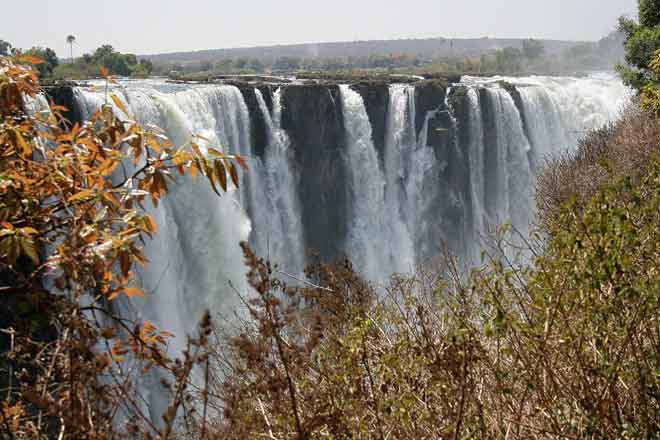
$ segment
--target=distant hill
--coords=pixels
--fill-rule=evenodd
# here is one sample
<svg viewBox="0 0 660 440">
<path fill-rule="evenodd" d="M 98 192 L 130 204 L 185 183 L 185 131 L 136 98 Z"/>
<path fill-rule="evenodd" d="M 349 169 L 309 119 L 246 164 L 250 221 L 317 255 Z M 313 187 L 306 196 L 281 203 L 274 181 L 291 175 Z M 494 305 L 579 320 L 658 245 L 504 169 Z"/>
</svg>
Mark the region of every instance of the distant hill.
<svg viewBox="0 0 660 440">
<path fill-rule="evenodd" d="M 449 57 L 476 57 L 500 48 L 511 47 L 521 48 L 524 39 L 485 38 L 474 39 L 448 39 L 444 38 L 381 40 L 266 46 L 261 47 L 205 50 L 197 51 L 147 55 L 139 57 L 160 63 L 184 63 L 214 61 L 225 59 L 248 58 L 255 58 L 267 62 L 284 57 L 311 58 L 366 57 L 372 55 L 416 55 L 430 58 Z M 544 45 L 546 54 L 551 55 L 559 54 L 565 50 L 585 42 L 550 40 L 540 40 Z"/>
</svg>

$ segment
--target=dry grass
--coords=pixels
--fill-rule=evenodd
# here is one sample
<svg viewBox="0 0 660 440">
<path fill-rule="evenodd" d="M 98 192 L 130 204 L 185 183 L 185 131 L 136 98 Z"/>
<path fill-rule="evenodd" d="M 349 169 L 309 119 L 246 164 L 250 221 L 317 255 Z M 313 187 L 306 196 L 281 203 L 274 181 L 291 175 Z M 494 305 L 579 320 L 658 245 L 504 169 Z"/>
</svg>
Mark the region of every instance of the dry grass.
<svg viewBox="0 0 660 440">
<path fill-rule="evenodd" d="M 563 155 L 547 163 L 545 168 L 538 178 L 536 192 L 537 205 L 539 209 L 539 217 L 541 224 L 546 226 L 559 213 L 561 204 L 574 199 L 578 206 L 583 206 L 606 184 L 613 183 L 626 176 L 630 177 L 633 182 L 638 182 L 648 168 L 652 158 L 657 156 L 660 151 L 660 121 L 652 115 L 641 110 L 633 104 L 624 113 L 620 120 L 601 129 L 589 133 L 580 143 L 576 153 Z"/>
</svg>

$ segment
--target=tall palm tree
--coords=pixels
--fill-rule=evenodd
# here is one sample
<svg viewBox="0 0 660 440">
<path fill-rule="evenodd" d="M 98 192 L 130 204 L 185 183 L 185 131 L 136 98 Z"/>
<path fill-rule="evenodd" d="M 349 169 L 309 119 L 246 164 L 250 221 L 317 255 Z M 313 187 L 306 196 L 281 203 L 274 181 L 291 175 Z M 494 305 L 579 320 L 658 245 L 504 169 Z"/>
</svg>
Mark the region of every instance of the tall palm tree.
<svg viewBox="0 0 660 440">
<path fill-rule="evenodd" d="M 68 35 L 66 39 L 67 42 L 70 46 L 70 54 L 71 64 L 73 64 L 73 44 L 75 43 L 76 39 L 77 38 L 73 35 Z"/>
</svg>

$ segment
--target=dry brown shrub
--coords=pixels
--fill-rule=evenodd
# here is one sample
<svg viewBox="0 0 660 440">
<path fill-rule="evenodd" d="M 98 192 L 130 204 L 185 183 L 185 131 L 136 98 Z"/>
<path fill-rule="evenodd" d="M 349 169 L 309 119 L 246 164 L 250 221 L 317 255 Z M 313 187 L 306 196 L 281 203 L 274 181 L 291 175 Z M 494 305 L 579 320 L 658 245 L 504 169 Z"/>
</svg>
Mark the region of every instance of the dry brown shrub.
<svg viewBox="0 0 660 440">
<path fill-rule="evenodd" d="M 624 112 L 620 120 L 600 129 L 589 133 L 581 140 L 576 153 L 566 153 L 548 161 L 538 178 L 536 186 L 536 198 L 541 224 L 546 226 L 558 214 L 560 206 L 567 201 L 575 200 L 578 206 L 583 206 L 604 186 L 615 182 L 623 177 L 628 176 L 635 182 L 645 175 L 652 158 L 660 152 L 660 120 L 652 114 L 639 109 L 635 104 L 631 104 Z"/>
</svg>

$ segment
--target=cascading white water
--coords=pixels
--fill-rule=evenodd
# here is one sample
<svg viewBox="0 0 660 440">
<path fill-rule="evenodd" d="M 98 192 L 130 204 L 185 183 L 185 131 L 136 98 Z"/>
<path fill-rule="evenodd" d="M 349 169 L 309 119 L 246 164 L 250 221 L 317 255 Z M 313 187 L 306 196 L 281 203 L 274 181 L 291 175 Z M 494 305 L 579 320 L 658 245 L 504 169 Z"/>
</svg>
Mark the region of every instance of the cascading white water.
<svg viewBox="0 0 660 440">
<path fill-rule="evenodd" d="M 245 271 L 238 242 L 247 240 L 252 224 L 238 202 L 235 189 L 231 188 L 226 196 L 218 197 L 204 182 L 194 183 L 190 177 L 184 177 L 179 184 L 172 186 L 169 196 L 157 207 L 150 207 L 160 227 L 160 233 L 146 245 L 145 252 L 149 260 L 148 268 L 141 280 L 146 291 L 152 293 L 144 301 L 148 303 L 139 309 L 144 316 L 170 329 L 179 337 L 177 346 L 182 344 L 187 333 L 195 323 L 189 317 L 198 316 L 206 308 L 220 310 L 228 303 L 237 304 L 238 300 L 228 285 L 229 281 L 238 288 L 245 285 L 244 277 Z M 197 140 L 201 146 L 211 145 L 229 152 L 246 151 L 245 144 L 249 144 L 249 118 L 241 94 L 234 86 L 193 88 L 175 93 L 163 93 L 153 89 L 139 88 L 119 89 L 112 91 L 124 100 L 131 116 L 143 123 L 151 123 L 162 127 L 175 145 L 183 145 L 190 141 L 193 135 L 202 135 L 207 141 Z M 104 94 L 79 88 L 76 92 L 78 101 L 86 112 L 91 112 L 104 102 Z"/>
<path fill-rule="evenodd" d="M 543 163 L 544 159 L 558 152 L 562 148 L 572 148 L 576 142 L 576 135 L 570 132 L 562 119 L 561 112 L 557 104 L 551 97 L 546 88 L 534 86 L 518 87 L 521 97 L 529 141 L 533 150 L 533 164 L 535 168 Z"/>
<path fill-rule="evenodd" d="M 487 226 L 508 220 L 525 231 L 532 211 L 531 194 L 534 170 L 548 154 L 574 147 L 580 135 L 615 118 L 629 92 L 619 81 L 608 77 L 570 78 L 464 78 L 460 85 L 467 87 L 467 119 L 456 121 L 452 115 L 449 131 L 455 137 L 446 144 L 446 157 L 439 159 L 433 146 L 427 145 L 430 121 L 452 108 L 449 102 L 439 102 L 437 109 L 427 113 L 419 136 L 415 128 L 415 89 L 413 85 L 392 85 L 390 89 L 383 157 L 378 156 L 372 138 L 372 130 L 362 97 L 347 86 L 341 87 L 346 144 L 347 172 L 353 212 L 348 214 L 349 236 L 344 238 L 346 251 L 371 278 L 382 279 L 394 271 L 407 271 L 438 249 L 433 240 L 456 238 L 474 241 L 466 246 L 468 257 L 476 255 L 481 245 L 476 238 L 486 232 Z M 288 272 L 301 274 L 306 249 L 298 196 L 299 182 L 287 134 L 281 129 L 282 109 L 280 89 L 274 94 L 272 116 L 260 91 L 256 90 L 257 103 L 265 121 L 268 141 L 263 158 L 256 158 L 251 148 L 249 112 L 240 90 L 232 86 L 178 86 L 148 80 L 112 90 L 126 102 L 131 117 L 163 127 L 176 145 L 188 142 L 192 134 L 202 135 L 209 144 L 250 157 L 250 172 L 241 178 L 241 192 L 232 190 L 230 195 L 219 198 L 203 184 L 193 185 L 187 181 L 174 187 L 171 199 L 154 211 L 164 232 L 147 247 L 152 269 L 144 280 L 145 287 L 166 299 L 144 308 L 144 314 L 182 335 L 190 326 L 188 316 L 208 306 L 219 307 L 233 295 L 227 291 L 227 280 L 240 287 L 245 269 L 237 243 L 248 237 L 260 255 L 269 256 Z M 80 111 L 86 118 L 105 101 L 104 91 L 76 89 Z M 454 176 L 437 177 L 447 169 L 447 157 L 466 161 L 467 182 L 446 181 Z M 518 103 L 500 81 L 515 84 L 519 97 Z M 464 185 L 467 202 L 462 202 L 455 186 Z M 467 144 L 458 143 L 457 133 L 467 130 Z M 447 210 L 451 208 L 454 222 L 446 222 Z M 463 216 L 456 216 L 455 209 L 465 210 Z"/>
<path fill-rule="evenodd" d="M 497 158 L 496 166 L 502 173 L 497 173 L 498 181 L 493 183 L 497 186 L 499 196 L 494 214 L 495 218 L 490 219 L 494 224 L 510 221 L 520 231 L 524 233 L 529 225 L 529 218 L 531 198 L 532 178 L 527 154 L 531 148 L 524 132 L 521 116 L 511 96 L 506 90 L 499 88 L 489 88 L 487 91 L 492 109 L 492 113 L 498 116 L 495 120 Z"/>
<path fill-rule="evenodd" d="M 478 95 L 476 89 L 469 89 L 467 93 L 467 97 L 469 112 L 469 120 L 467 121 L 469 142 L 467 151 L 469 163 L 470 175 L 470 191 L 472 206 L 472 221 L 473 225 L 471 237 L 475 245 L 473 250 L 468 257 L 471 261 L 477 261 L 478 248 L 482 238 L 487 232 L 486 228 L 487 222 L 486 210 L 484 205 L 486 185 L 484 175 L 484 153 L 483 149 L 484 141 L 484 137 L 482 115 Z"/>
<path fill-rule="evenodd" d="M 253 218 L 255 234 L 254 239 L 257 254 L 268 258 L 289 273 L 299 275 L 305 266 L 305 251 L 299 198 L 297 193 L 298 179 L 294 173 L 291 161 L 290 141 L 286 133 L 281 127 L 281 89 L 275 92 L 273 98 L 273 117 L 270 113 L 260 90 L 255 89 L 258 104 L 265 121 L 268 141 L 264 154 L 264 162 L 259 161 L 259 171 L 264 173 L 262 180 L 264 187 L 262 191 L 263 196 L 258 207 L 255 207 Z"/>
<path fill-rule="evenodd" d="M 588 130 L 597 128 L 616 118 L 630 96 L 629 90 L 617 79 L 606 76 L 580 78 L 538 77 L 519 78 L 497 77 L 488 79 L 464 77 L 462 82 L 469 87 L 467 94 L 469 117 L 469 137 L 470 177 L 472 188 L 472 206 L 476 233 L 484 233 L 484 218 L 490 226 L 509 221 L 524 234 L 533 216 L 532 196 L 535 170 L 543 164 L 544 160 L 563 151 L 571 151 L 577 146 L 577 142 Z M 520 97 L 520 109 L 509 92 L 500 86 L 501 81 L 516 85 L 516 90 Z M 485 127 L 489 123 L 494 129 L 491 139 L 484 139 Z M 485 122 L 484 105 L 493 119 Z M 484 163 L 486 155 L 492 158 L 488 164 Z M 486 174 L 491 178 L 487 181 L 483 180 Z"/>
<path fill-rule="evenodd" d="M 435 166 L 435 158 L 430 148 L 418 145 L 415 123 L 415 90 L 413 86 L 396 84 L 389 87 L 389 110 L 386 129 L 384 158 L 383 159 L 386 184 L 385 197 L 387 204 L 393 215 L 398 216 L 402 219 L 404 229 L 400 234 L 406 237 L 406 246 L 411 242 L 412 249 L 408 258 L 413 265 L 417 264 L 417 253 L 414 249 L 419 249 L 420 237 L 423 237 L 424 223 L 427 219 L 422 219 L 421 215 L 425 209 L 427 199 L 425 191 L 426 177 Z"/>
<path fill-rule="evenodd" d="M 399 216 L 399 205 L 390 203 L 394 198 L 387 199 L 385 192 L 386 183 L 372 139 L 372 130 L 361 94 L 354 91 L 347 85 L 340 85 L 347 149 L 346 155 L 352 211 L 350 218 L 346 249 L 359 270 L 363 271 L 370 280 L 381 280 L 392 273 L 409 271 L 414 263 L 413 245 L 406 228 Z"/>
<path fill-rule="evenodd" d="M 390 205 L 401 207 L 406 203 L 406 182 L 410 173 L 411 157 L 417 145 L 417 137 L 414 124 L 414 87 L 406 85 L 392 85 L 389 90 L 389 108 L 386 131 L 384 158 L 384 166 L 386 181 L 386 197 Z M 407 225 L 411 225 L 407 220 L 411 213 L 401 212 L 402 217 Z"/>
<path fill-rule="evenodd" d="M 582 78 L 537 76 L 527 77 L 501 77 L 483 78 L 464 76 L 461 83 L 473 88 L 490 87 L 502 81 L 514 85 L 521 96 L 526 120 L 530 122 L 530 134 L 532 146 L 541 145 L 538 152 L 541 160 L 549 154 L 555 154 L 561 151 L 573 149 L 588 130 L 600 127 L 616 119 L 630 98 L 631 92 L 616 76 L 608 74 L 597 74 Z"/>
<path fill-rule="evenodd" d="M 403 211 L 409 233 L 414 241 L 415 261 L 419 261 L 432 253 L 430 235 L 430 231 L 437 219 L 433 214 L 434 202 L 441 187 L 439 179 L 440 168 L 447 165 L 439 162 L 436 158 L 433 148 L 427 144 L 429 121 L 437 115 L 438 110 L 432 110 L 427 113 L 421 130 L 418 136 L 411 140 L 416 140 L 409 147 L 408 169 L 404 187 L 405 191 L 405 203 L 400 207 Z M 414 99 L 408 99 L 409 115 L 407 121 L 409 133 L 415 133 L 415 114 Z M 414 89 L 408 96 L 414 96 Z"/>
<path fill-rule="evenodd" d="M 437 240 L 466 241 L 457 252 L 470 261 L 475 261 L 482 244 L 478 238 L 497 222 L 510 221 L 524 232 L 533 213 L 532 193 L 535 171 L 545 156 L 573 149 L 585 131 L 615 119 L 629 91 L 616 79 L 599 77 L 581 78 L 466 78 L 455 86 L 465 88 L 465 114 L 455 114 L 449 99 L 427 113 L 419 134 L 415 125 L 416 102 L 414 85 L 390 85 L 382 158 L 375 149 L 371 124 L 363 97 L 347 85 L 340 88 L 346 150 L 331 153 L 341 155 L 347 181 L 331 182 L 345 187 L 349 203 L 345 237 L 329 237 L 338 241 L 360 271 L 368 277 L 379 282 L 394 272 L 408 272 L 438 250 Z M 125 102 L 130 114 L 118 115 L 161 126 L 176 145 L 186 144 L 194 133 L 208 140 L 196 140 L 202 148 L 210 145 L 228 152 L 238 152 L 249 158 L 249 171 L 241 176 L 241 189 L 231 188 L 226 196 L 218 197 L 205 182 L 196 183 L 184 177 L 158 207 L 149 207 L 160 226 L 160 233 L 147 244 L 148 270 L 139 275 L 148 296 L 127 312 L 139 315 L 176 334 L 172 349 L 179 351 L 205 308 L 229 315 L 240 305 L 233 289 L 246 290 L 243 256 L 238 243 L 249 239 L 259 256 L 268 256 L 285 271 L 297 275 L 302 272 L 307 248 L 303 231 L 315 227 L 303 223 L 299 195 L 302 184 L 291 141 L 282 127 L 282 92 L 274 92 L 272 115 L 260 91 L 255 90 L 258 107 L 265 121 L 267 144 L 260 159 L 252 150 L 249 110 L 239 88 L 232 86 L 171 85 L 160 81 L 144 81 L 111 90 Z M 77 106 L 86 119 L 106 101 L 104 91 L 76 88 Z M 429 145 L 431 127 L 448 117 L 444 130 L 450 138 L 441 145 Z M 155 394 L 151 400 L 154 414 L 161 414 L 164 405 Z M 515 83 L 519 99 L 497 82 Z M 449 166 L 464 166 L 464 171 L 451 174 Z"/>
<path fill-rule="evenodd" d="M 169 195 L 157 207 L 148 207 L 160 228 L 159 233 L 145 246 L 145 254 L 148 260 L 147 270 L 138 275 L 147 296 L 142 300 L 133 301 L 131 309 L 124 309 L 122 313 L 148 319 L 176 335 L 170 346 L 173 353 L 178 353 L 185 347 L 186 335 L 191 333 L 204 310 L 230 314 L 239 308 L 240 301 L 230 285 L 245 291 L 245 268 L 238 242 L 247 240 L 251 228 L 249 219 L 240 205 L 234 187 L 224 197 L 218 197 L 205 182 L 194 183 L 190 177 L 185 177 L 172 187 Z M 143 123 L 153 123 L 164 129 L 175 145 L 182 145 L 190 141 L 193 134 L 198 134 L 209 140 L 201 143 L 203 148 L 207 144 L 228 151 L 242 151 L 241 146 L 249 140 L 249 120 L 244 120 L 240 105 L 242 98 L 233 87 L 197 88 L 175 93 L 162 93 L 152 89 L 127 89 L 113 91 L 125 101 L 130 114 Z M 147 385 L 143 386 L 150 412 L 157 418 L 165 409 L 167 402 L 163 401 L 157 384 Z M 76 93 L 81 108 L 92 111 L 104 102 L 104 94 L 77 88 Z"/>
</svg>

